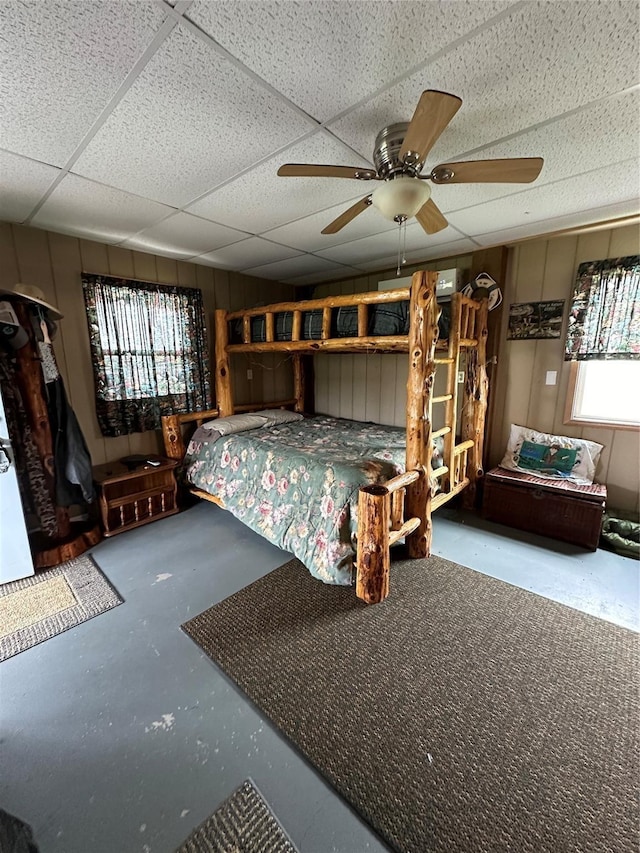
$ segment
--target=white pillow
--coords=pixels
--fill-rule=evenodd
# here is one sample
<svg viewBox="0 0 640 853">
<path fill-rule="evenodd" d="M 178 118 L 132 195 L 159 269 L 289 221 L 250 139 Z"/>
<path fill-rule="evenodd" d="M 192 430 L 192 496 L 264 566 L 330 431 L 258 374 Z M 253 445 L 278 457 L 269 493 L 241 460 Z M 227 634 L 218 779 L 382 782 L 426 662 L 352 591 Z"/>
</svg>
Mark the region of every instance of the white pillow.
<svg viewBox="0 0 640 853">
<path fill-rule="evenodd" d="M 265 426 L 268 422 L 267 418 L 257 414 L 251 413 L 245 413 L 212 420 L 202 424 L 202 428 L 219 432 L 222 435 L 227 435 L 249 430 Z"/>
<path fill-rule="evenodd" d="M 581 485 L 592 484 L 603 445 L 589 440 L 547 434 L 524 427 L 512 424 L 506 453 L 499 467 L 547 478 L 568 480 Z"/>
<path fill-rule="evenodd" d="M 298 413 L 283 409 L 268 409 L 266 410 L 261 410 L 258 414 L 266 418 L 268 426 L 273 426 L 285 424 L 303 419 L 303 414 Z"/>
</svg>

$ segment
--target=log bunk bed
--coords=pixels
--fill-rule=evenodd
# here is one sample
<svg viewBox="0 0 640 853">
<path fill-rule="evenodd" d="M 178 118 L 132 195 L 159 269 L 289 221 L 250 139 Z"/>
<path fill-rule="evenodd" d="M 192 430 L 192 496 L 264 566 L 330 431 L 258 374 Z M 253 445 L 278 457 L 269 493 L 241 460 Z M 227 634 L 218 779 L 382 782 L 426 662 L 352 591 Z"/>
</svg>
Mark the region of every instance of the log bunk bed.
<svg viewBox="0 0 640 853">
<path fill-rule="evenodd" d="M 184 424 L 200 426 L 209 420 L 244 412 L 287 407 L 301 414 L 304 410 L 305 390 L 304 357 L 316 353 L 408 353 L 409 367 L 407 386 L 406 450 L 405 472 L 385 481 L 361 486 L 358 491 L 356 553 L 354 560 L 357 596 L 367 603 L 379 603 L 389 594 L 390 546 L 404 537 L 408 555 L 413 558 L 429 557 L 432 537 L 431 513 L 466 488 L 465 503 L 472 506 L 478 478 L 483 475 L 483 447 L 488 385 L 485 367 L 488 311 L 486 300 L 478 302 L 457 293 L 452 296 L 449 339 L 438 340 L 440 307 L 435 299 L 437 272 L 415 272 L 409 288 L 361 293 L 270 305 L 241 311 L 215 310 L 216 409 L 162 417 L 165 455 L 181 461 L 185 455 Z M 229 361 L 234 353 L 277 353 L 289 354 L 293 362 L 294 394 L 293 399 L 234 406 Z M 403 335 L 370 335 L 369 312 L 378 305 L 409 300 L 409 331 Z M 357 337 L 332 337 L 332 313 L 343 307 L 357 310 Z M 321 312 L 321 333 L 318 339 L 303 339 L 303 313 Z M 456 440 L 456 415 L 458 404 L 458 374 L 462 353 L 466 358 L 458 444 Z M 288 311 L 292 316 L 290 339 L 276 340 L 276 317 Z M 441 397 L 433 394 L 436 366 L 445 365 L 447 373 L 446 391 Z M 442 435 L 442 465 L 432 469 L 432 441 Z M 444 427 L 432 431 L 432 406 L 444 405 Z M 252 341 L 252 324 L 258 317 L 264 321 L 264 340 Z M 191 493 L 224 507 L 224 500 L 201 489 L 191 488 Z M 228 327 L 235 322 L 242 330 L 242 343 L 232 343 Z M 435 478 L 441 487 L 436 495 L 430 487 Z"/>
</svg>

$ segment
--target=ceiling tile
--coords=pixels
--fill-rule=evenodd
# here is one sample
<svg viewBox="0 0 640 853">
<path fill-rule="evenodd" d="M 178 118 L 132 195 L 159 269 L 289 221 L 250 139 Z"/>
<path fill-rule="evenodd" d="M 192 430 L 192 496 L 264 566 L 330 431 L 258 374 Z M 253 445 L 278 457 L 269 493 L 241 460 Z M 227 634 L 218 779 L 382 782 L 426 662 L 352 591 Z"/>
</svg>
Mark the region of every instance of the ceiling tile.
<svg viewBox="0 0 640 853">
<path fill-rule="evenodd" d="M 638 140 L 640 136 L 640 91 L 635 90 L 620 96 L 612 97 L 589 108 L 494 146 L 490 146 L 474 155 L 470 160 L 526 156 L 541 156 L 545 159 L 542 171 L 532 186 L 537 187 L 563 179 L 572 174 L 579 174 L 599 168 L 603 168 L 603 180 L 610 164 L 634 158 L 638 153 Z M 433 194 L 442 210 L 446 213 L 523 191 L 528 185 L 503 184 L 454 184 L 447 186 L 433 186 Z"/>
<path fill-rule="evenodd" d="M 263 278 L 287 281 L 292 278 L 308 274 L 325 272 L 329 273 L 335 270 L 339 270 L 343 265 L 310 254 L 306 254 L 282 261 L 243 270 L 247 274 Z"/>
<path fill-rule="evenodd" d="M 202 254 L 191 259 L 195 262 L 213 266 L 241 271 L 248 268 L 264 265 L 293 257 L 301 253 L 297 250 L 257 237 L 251 237 L 212 252 Z"/>
<path fill-rule="evenodd" d="M 286 279 L 286 283 L 296 286 L 302 286 L 328 282 L 331 281 L 340 281 L 347 277 L 360 274 L 360 271 L 355 268 L 341 266 L 332 273 L 328 274 L 326 271 L 313 273 Z"/>
<path fill-rule="evenodd" d="M 32 220 L 32 224 L 38 227 L 110 243 L 117 243 L 146 227 L 162 219 L 172 212 L 171 208 L 112 188 L 104 186 L 71 174 L 67 174 Z"/>
<path fill-rule="evenodd" d="M 637 4 L 612 0 L 606 3 L 535 3 L 517 4 L 512 15 L 441 57 L 427 69 L 410 77 L 331 125 L 331 129 L 349 145 L 365 156 L 370 156 L 376 134 L 388 123 L 410 120 L 422 89 L 433 88 L 450 92 L 463 98 L 463 105 L 434 147 L 428 159 L 427 168 L 446 160 L 457 158 L 467 152 L 581 105 L 636 84 L 640 78 L 637 56 Z"/>
<path fill-rule="evenodd" d="M 320 251 L 346 242 L 350 242 L 359 238 L 397 229 L 397 225 L 385 219 L 373 209 L 367 209 L 336 234 L 322 234 L 322 229 L 335 219 L 357 200 L 365 195 L 367 191 L 366 187 L 358 196 L 335 206 L 264 233 L 267 238 L 310 252 Z M 370 189 L 380 185 L 375 183 L 367 185 Z"/>
<path fill-rule="evenodd" d="M 156 4 L 131 0 L 115 2 L 70 2 L 66 0 L 48 0 L 44 2 L 18 2 L 6 0 L 0 6 L 1 31 L 0 48 L 0 101 L 2 105 L 0 145 L 16 152 L 57 165 L 64 164 L 151 41 L 166 16 Z"/>
<path fill-rule="evenodd" d="M 372 259 L 391 256 L 393 252 L 397 258 L 399 235 L 397 225 L 394 230 L 363 238 L 318 252 L 320 256 L 334 261 L 357 266 Z M 434 235 L 427 235 L 419 224 L 415 222 L 407 226 L 406 233 L 406 251 L 427 250 L 432 247 L 458 239 L 462 236 L 456 229 L 450 226 Z"/>
<path fill-rule="evenodd" d="M 48 165 L 0 150 L 0 204 L 1 218 L 8 221 L 21 222 L 26 219 L 47 190 L 60 173 L 59 169 Z"/>
<path fill-rule="evenodd" d="M 628 201 L 639 207 L 640 183 L 637 161 L 631 160 L 608 167 L 605 178 L 598 172 L 577 176 L 549 185 L 527 189 L 510 196 L 450 214 L 451 223 L 468 235 L 473 236 L 531 223 L 532 233 L 540 232 L 546 225 L 545 220 L 557 217 Z"/>
<path fill-rule="evenodd" d="M 256 83 L 186 30 L 176 29 L 169 36 L 90 143 L 75 165 L 73 171 L 175 206 L 182 206 L 309 130 L 311 124 L 278 98 Z"/>
<path fill-rule="evenodd" d="M 545 219 L 542 228 L 540 222 L 512 227 L 479 235 L 474 238 L 481 246 L 489 246 L 506 244 L 527 238 L 582 226 L 606 221 L 627 216 L 638 215 L 640 211 L 640 206 L 637 200 L 628 201 L 557 217 Z M 640 242 L 640 230 L 638 236 Z"/>
<path fill-rule="evenodd" d="M 435 258 L 445 258 L 475 251 L 478 247 L 474 241 L 468 238 L 464 238 L 429 248 L 406 253 L 407 266 L 413 266 L 417 263 Z M 360 270 L 369 272 L 393 270 L 397 263 L 397 254 L 357 264 Z M 401 270 L 401 275 L 405 274 Z"/>
<path fill-rule="evenodd" d="M 320 198 L 323 206 L 350 200 L 366 193 L 371 186 L 371 182 L 328 178 L 298 178 L 278 177 L 277 170 L 284 162 L 347 165 L 372 167 L 365 159 L 356 155 L 328 133 L 321 132 L 263 163 L 188 207 L 190 212 L 258 234 L 286 222 L 306 216 L 317 209 Z"/>
<path fill-rule="evenodd" d="M 244 239 L 246 234 L 182 212 L 177 213 L 128 239 L 122 243 L 123 247 L 155 252 L 170 253 L 172 257 L 188 258 Z"/>
<path fill-rule="evenodd" d="M 318 2 L 243 2 L 240 15 L 237 0 L 228 0 L 214 3 L 196 0 L 186 15 L 245 64 L 315 118 L 323 122 L 346 109 L 440 51 L 447 45 L 508 7 L 508 2 L 465 2 L 443 3 L 432 0 L 416 2 Z"/>
</svg>

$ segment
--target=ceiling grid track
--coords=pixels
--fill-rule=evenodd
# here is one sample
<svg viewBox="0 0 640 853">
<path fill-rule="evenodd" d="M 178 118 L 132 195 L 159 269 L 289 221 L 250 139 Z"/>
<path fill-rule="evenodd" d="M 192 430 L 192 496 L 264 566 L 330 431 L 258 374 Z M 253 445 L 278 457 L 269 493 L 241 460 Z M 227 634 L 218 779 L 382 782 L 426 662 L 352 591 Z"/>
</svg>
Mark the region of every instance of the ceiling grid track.
<svg viewBox="0 0 640 853">
<path fill-rule="evenodd" d="M 162 23 L 155 36 L 140 58 L 136 62 L 124 80 L 80 142 L 73 154 L 66 163 L 61 172 L 25 220 L 24 224 L 29 225 L 32 220 L 58 185 L 63 179 L 107 120 L 115 108 L 119 104 L 150 60 L 160 47 L 177 24 L 177 20 L 169 15 L 166 20 Z"/>
</svg>

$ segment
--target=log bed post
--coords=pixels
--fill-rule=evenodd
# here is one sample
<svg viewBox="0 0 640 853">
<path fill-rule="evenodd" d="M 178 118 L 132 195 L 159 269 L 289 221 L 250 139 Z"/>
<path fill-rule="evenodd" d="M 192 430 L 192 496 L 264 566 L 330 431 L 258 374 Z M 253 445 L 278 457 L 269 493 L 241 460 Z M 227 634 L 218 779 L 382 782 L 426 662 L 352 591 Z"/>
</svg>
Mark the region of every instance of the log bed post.
<svg viewBox="0 0 640 853">
<path fill-rule="evenodd" d="M 305 410 L 305 378 L 303 358 L 302 354 L 295 354 L 292 356 L 293 364 L 294 396 L 295 400 L 294 411 L 302 414 Z"/>
<path fill-rule="evenodd" d="M 185 447 L 182 435 L 180 418 L 178 415 L 162 416 L 162 425 L 163 441 L 166 457 L 182 461 L 185 454 Z"/>
<path fill-rule="evenodd" d="M 234 411 L 230 371 L 227 349 L 228 341 L 228 329 L 227 312 L 223 309 L 215 309 L 215 348 L 216 370 L 215 378 L 216 404 L 221 418 L 233 415 Z"/>
<path fill-rule="evenodd" d="M 451 491 L 459 482 L 455 474 L 456 456 L 455 452 L 457 415 L 458 378 L 460 355 L 461 321 L 462 311 L 462 300 L 460 292 L 452 295 L 448 345 L 448 357 L 451 361 L 448 366 L 446 392 L 450 399 L 446 402 L 444 423 L 452 428 L 444 437 L 443 464 L 448 467 L 448 482 L 447 491 Z"/>
<path fill-rule="evenodd" d="M 358 496 L 357 554 L 356 595 L 368 604 L 379 603 L 387 597 L 389 589 L 390 551 L 390 531 L 389 527 L 391 503 L 390 494 L 385 485 L 371 485 L 360 488 Z"/>
<path fill-rule="evenodd" d="M 405 517 L 418 517 L 421 523 L 406 539 L 409 556 L 416 558 L 429 556 L 432 536 L 431 513 L 431 411 L 430 402 L 435 373 L 435 348 L 438 335 L 437 308 L 435 291 L 438 273 L 419 271 L 412 276 L 410 301 L 409 360 L 409 373 L 407 382 L 406 471 L 418 470 L 423 474 L 406 488 Z"/>
<path fill-rule="evenodd" d="M 476 324 L 477 347 L 467 349 L 465 385 L 464 389 L 462 427 L 462 440 L 472 440 L 474 444 L 469 453 L 468 477 L 470 482 L 463 495 L 462 501 L 465 508 L 471 508 L 475 506 L 478 480 L 484 475 L 483 462 L 485 423 L 488 401 L 488 381 L 486 367 L 486 355 L 488 328 L 488 301 L 484 299 L 478 308 Z"/>
</svg>

